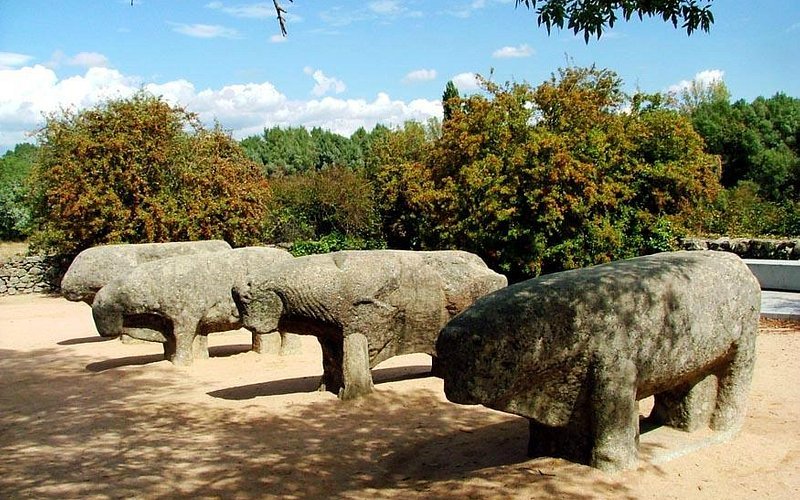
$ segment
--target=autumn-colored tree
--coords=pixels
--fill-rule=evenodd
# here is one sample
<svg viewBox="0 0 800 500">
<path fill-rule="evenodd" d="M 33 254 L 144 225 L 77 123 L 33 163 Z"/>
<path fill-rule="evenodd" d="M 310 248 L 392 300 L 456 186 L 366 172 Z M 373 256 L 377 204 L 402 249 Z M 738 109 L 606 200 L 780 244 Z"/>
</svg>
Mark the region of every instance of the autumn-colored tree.
<svg viewBox="0 0 800 500">
<path fill-rule="evenodd" d="M 463 98 L 443 126 L 441 137 L 430 142 L 422 158 L 413 161 L 384 163 L 379 184 L 383 199 L 404 201 L 398 205 L 415 219 L 416 235 L 420 248 L 462 248 L 482 255 L 490 265 L 507 273 L 514 280 L 669 248 L 670 239 L 685 214 L 700 201 L 712 199 L 718 188 L 719 162 L 702 151 L 702 143 L 687 118 L 675 112 L 656 108 L 625 112 L 627 101 L 621 90 L 621 80 L 612 72 L 595 68 L 567 68 L 536 88 L 520 83 L 500 85 L 484 81 L 485 93 Z"/>
<path fill-rule="evenodd" d="M 432 142 L 439 137 L 441 130 L 439 121 L 431 121 L 427 126 L 416 122 L 406 122 L 402 128 L 384 132 L 373 143 L 368 155 L 369 163 L 375 168 L 369 172 L 376 188 L 383 234 L 389 246 L 395 248 L 420 249 L 426 239 L 426 232 L 431 229 L 429 217 L 436 209 L 432 172 L 427 166 Z"/>
<path fill-rule="evenodd" d="M 130 98 L 110 100 L 98 106 L 78 112 L 67 110 L 50 116 L 39 134 L 40 151 L 34 172 L 37 226 L 33 241 L 36 246 L 72 254 L 93 245 L 126 242 L 130 243 L 222 238 L 237 246 L 258 241 L 269 196 L 268 186 L 259 168 L 247 158 L 236 142 L 219 128 L 205 130 L 194 115 L 141 91 Z"/>
</svg>

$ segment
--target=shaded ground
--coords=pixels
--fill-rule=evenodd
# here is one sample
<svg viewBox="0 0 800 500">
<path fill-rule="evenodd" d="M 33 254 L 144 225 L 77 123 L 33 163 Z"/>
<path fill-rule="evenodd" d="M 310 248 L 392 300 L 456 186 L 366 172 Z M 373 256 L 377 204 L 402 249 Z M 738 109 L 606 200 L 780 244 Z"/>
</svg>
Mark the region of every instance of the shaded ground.
<svg viewBox="0 0 800 500">
<path fill-rule="evenodd" d="M 661 428 L 642 435 L 642 461 L 639 469 L 612 476 L 561 460 L 526 458 L 527 423 L 524 419 L 478 407 L 459 406 L 445 401 L 440 380 L 427 376 L 431 360 L 423 354 L 396 358 L 376 369 L 377 392 L 355 403 L 342 403 L 330 394 L 313 391 L 322 369 L 315 338 L 305 338 L 304 355 L 283 358 L 246 352 L 249 336 L 242 332 L 211 336 L 212 358 L 182 370 L 162 360 L 159 345 L 128 345 L 96 336 L 88 306 L 42 296 L 0 297 L 0 498 L 396 498 L 800 498 L 800 359 L 800 329 L 795 322 L 766 322 L 759 340 L 759 354 L 748 416 L 743 431 L 730 442 L 719 444 L 711 432 L 688 434 Z"/>
</svg>

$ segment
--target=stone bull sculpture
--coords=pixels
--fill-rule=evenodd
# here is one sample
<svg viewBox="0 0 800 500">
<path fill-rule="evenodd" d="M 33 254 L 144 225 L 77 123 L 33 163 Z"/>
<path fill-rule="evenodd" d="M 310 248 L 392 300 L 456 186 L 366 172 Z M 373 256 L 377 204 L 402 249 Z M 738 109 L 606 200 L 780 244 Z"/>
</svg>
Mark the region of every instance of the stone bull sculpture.
<svg viewBox="0 0 800 500">
<path fill-rule="evenodd" d="M 655 406 L 650 418 L 656 423 L 689 430 L 710 424 L 713 430 L 736 430 L 743 419 L 754 362 L 760 303 L 760 286 L 743 262 L 733 254 L 717 252 L 678 252 L 653 255 L 540 277 L 508 287 L 481 299 L 443 328 L 435 349 L 447 398 L 456 403 L 477 404 L 523 416 L 530 420 L 529 455 L 561 457 L 608 471 L 630 468 L 636 462 L 639 431 L 638 400 L 655 395 Z"/>
<path fill-rule="evenodd" d="M 230 291 L 238 281 L 243 281 L 252 273 L 264 274 L 277 263 L 294 258 L 287 251 L 273 248 L 251 247 L 219 252 L 173 257 L 141 264 L 125 275 L 114 279 L 98 292 L 92 306 L 92 312 L 98 332 L 103 336 L 112 337 L 123 334 L 141 340 L 164 343 L 165 358 L 177 365 L 188 366 L 196 359 L 208 358 L 207 335 L 214 332 L 238 329 L 243 325 Z M 282 354 L 299 348 L 299 339 L 288 334 L 279 336 Z M 263 353 L 267 344 L 260 342 L 253 347 Z"/>
<path fill-rule="evenodd" d="M 396 355 L 412 353 L 432 353 L 437 333 L 448 320 L 479 297 L 507 285 L 506 278 L 490 270 L 478 256 L 461 251 L 424 252 L 378 250 L 374 251 L 346 251 L 303 257 L 282 263 L 266 276 L 257 276 L 246 285 L 233 290 L 244 325 L 256 335 L 270 334 L 278 330 L 318 336 L 323 352 L 323 375 L 321 387 L 346 400 L 370 393 L 373 387 L 370 369 L 382 361 Z"/>
<path fill-rule="evenodd" d="M 61 286 L 61 293 L 68 300 L 76 302 L 82 301 L 91 305 L 97 292 L 114 278 L 124 275 L 142 263 L 175 256 L 232 250 L 227 242 L 219 240 L 202 241 L 134 244 L 121 244 L 97 246 L 84 250 L 76 256 L 62 279 Z"/>
</svg>

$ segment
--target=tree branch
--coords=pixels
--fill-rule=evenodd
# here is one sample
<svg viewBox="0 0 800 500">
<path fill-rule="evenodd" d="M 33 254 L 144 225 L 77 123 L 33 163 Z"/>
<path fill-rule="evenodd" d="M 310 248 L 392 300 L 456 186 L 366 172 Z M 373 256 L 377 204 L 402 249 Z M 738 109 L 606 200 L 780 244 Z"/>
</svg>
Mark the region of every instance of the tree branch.
<svg viewBox="0 0 800 500">
<path fill-rule="evenodd" d="M 286 19 L 285 15 L 287 12 L 281 5 L 279 0 L 273 0 L 273 2 L 276 12 L 282 36 L 287 36 Z M 293 0 L 288 1 L 293 2 Z"/>
</svg>

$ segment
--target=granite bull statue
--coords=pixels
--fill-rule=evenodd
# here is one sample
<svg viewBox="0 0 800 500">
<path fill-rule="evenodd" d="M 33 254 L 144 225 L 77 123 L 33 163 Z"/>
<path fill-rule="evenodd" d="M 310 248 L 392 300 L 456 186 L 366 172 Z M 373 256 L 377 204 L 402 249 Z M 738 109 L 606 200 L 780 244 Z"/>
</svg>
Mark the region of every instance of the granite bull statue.
<svg viewBox="0 0 800 500">
<path fill-rule="evenodd" d="M 246 285 L 233 290 L 244 325 L 256 335 L 269 334 L 278 330 L 318 336 L 323 352 L 323 376 L 320 388 L 334 393 L 343 399 L 351 399 L 372 392 L 371 368 L 392 356 L 411 353 L 432 353 L 438 331 L 449 319 L 483 295 L 507 285 L 506 278 L 490 270 L 480 258 L 470 253 L 458 251 L 426 252 L 376 250 L 372 251 L 346 251 L 303 257 L 282 263 L 265 276 L 257 276 Z"/>
<path fill-rule="evenodd" d="M 227 251 L 167 258 L 141 264 L 125 275 L 112 280 L 98 292 L 92 306 L 92 312 L 98 332 L 103 336 L 112 337 L 124 334 L 135 339 L 164 343 L 165 358 L 177 365 L 189 365 L 196 359 L 208 358 L 207 335 L 214 332 L 238 329 L 243 325 L 230 291 L 238 281 L 245 281 L 251 273 L 265 274 L 276 264 L 293 258 L 287 251 L 273 248 L 248 247 Z M 299 348 L 299 339 L 291 334 L 276 334 L 272 336 L 279 338 L 280 352 L 285 354 Z M 275 346 L 275 342 L 267 343 L 259 338 L 253 349 L 264 353 L 268 345 Z"/>
<path fill-rule="evenodd" d="M 124 275 L 142 263 L 175 256 L 232 250 L 227 242 L 219 240 L 202 241 L 132 244 L 103 245 L 87 249 L 78 254 L 70 265 L 61 281 L 61 293 L 68 300 L 75 302 L 83 301 L 91 305 L 97 292 L 114 278 Z"/>
<path fill-rule="evenodd" d="M 638 400 L 655 395 L 655 406 L 649 418 L 655 423 L 691 430 L 708 425 L 719 431 L 735 431 L 742 422 L 754 363 L 760 303 L 760 286 L 743 262 L 733 254 L 717 252 L 676 252 L 659 254 L 548 275 L 514 285 L 482 298 L 446 325 L 439 336 L 435 351 L 447 398 L 455 403 L 478 404 L 527 417 L 530 423 L 529 452 L 530 456 L 556 456 L 609 471 L 632 467 L 638 458 Z"/>
</svg>

